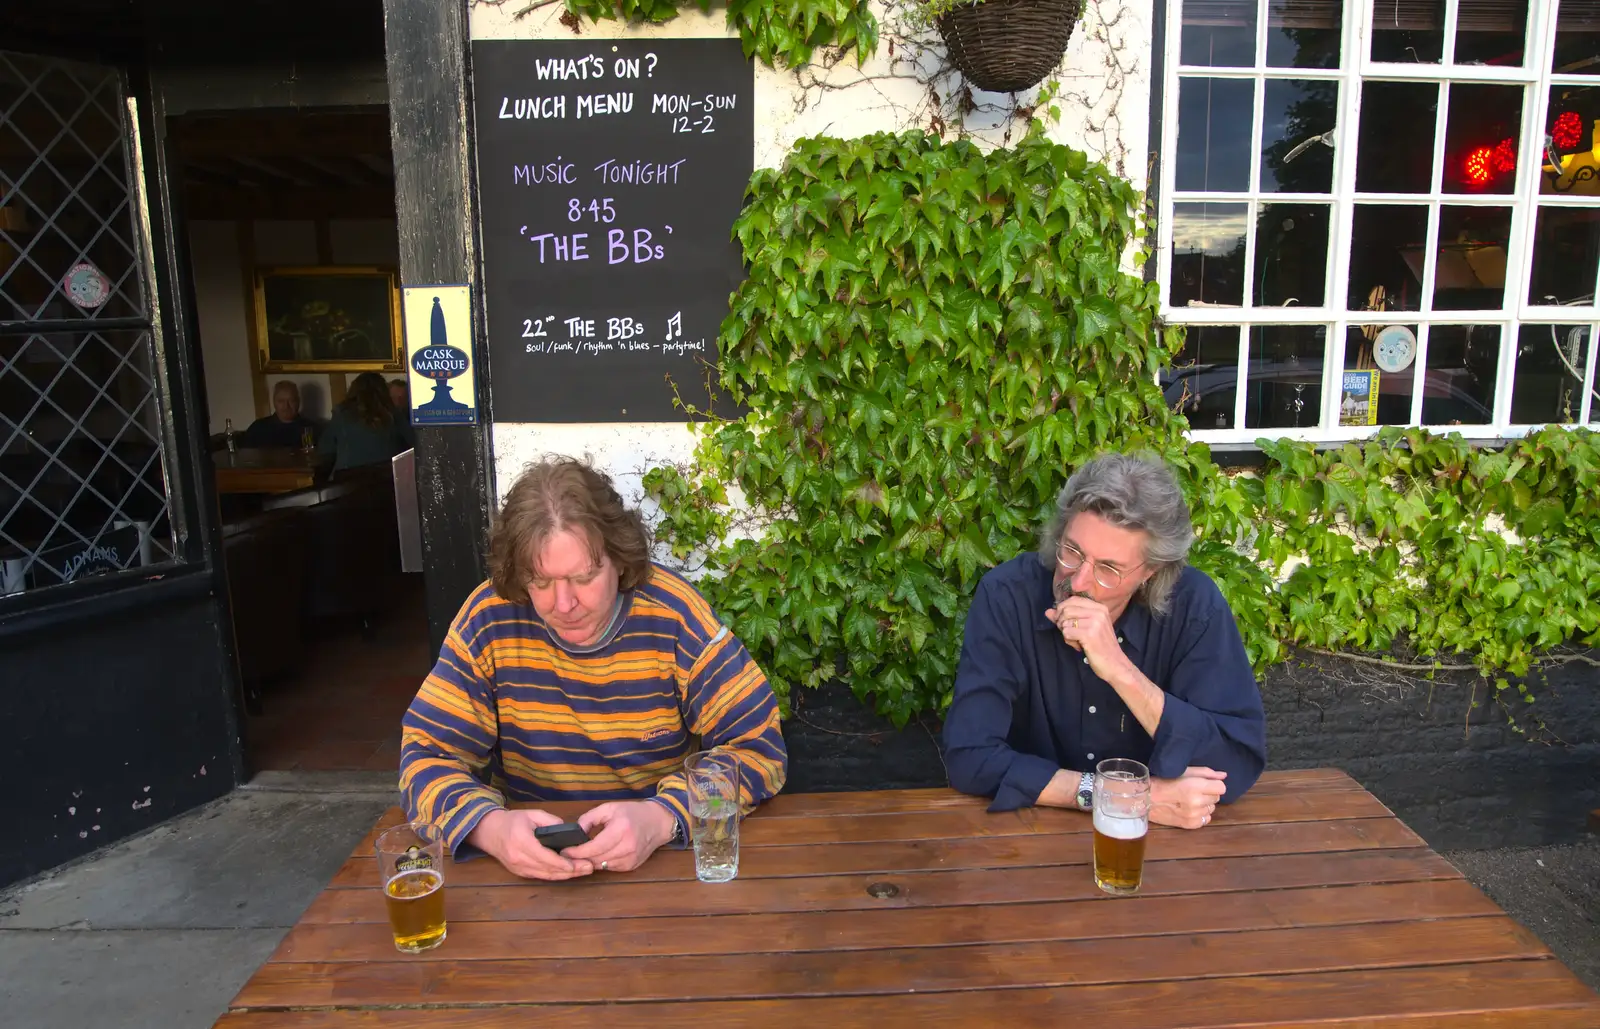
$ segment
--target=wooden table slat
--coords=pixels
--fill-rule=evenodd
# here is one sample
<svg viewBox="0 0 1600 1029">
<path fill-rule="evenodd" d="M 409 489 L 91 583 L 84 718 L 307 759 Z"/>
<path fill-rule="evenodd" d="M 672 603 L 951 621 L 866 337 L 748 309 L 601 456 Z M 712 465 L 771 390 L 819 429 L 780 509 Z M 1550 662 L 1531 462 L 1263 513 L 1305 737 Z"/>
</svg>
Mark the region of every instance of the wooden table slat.
<svg viewBox="0 0 1600 1029">
<path fill-rule="evenodd" d="M 863 843 L 805 846 L 752 847 L 741 851 L 740 879 L 857 873 L 1017 867 L 1089 863 L 1092 853 L 1092 834 L 1076 833 L 979 838 L 922 840 L 900 843 Z M 1146 858 L 1150 863 L 1175 859 L 1422 847 L 1425 841 L 1397 820 L 1372 818 L 1311 822 L 1217 825 L 1200 832 L 1158 828 L 1149 837 Z M 625 883 L 685 880 L 693 875 L 692 851 L 660 851 L 641 868 L 625 874 L 601 875 L 598 881 Z M 492 885 L 522 882 L 495 861 L 480 858 L 447 864 L 446 882 L 457 885 Z M 377 860 L 368 854 L 349 857 L 329 888 L 378 888 Z"/>
<path fill-rule="evenodd" d="M 1023 943 L 879 949 L 866 960 L 857 952 L 825 951 L 618 958 L 549 959 L 532 957 L 464 961 L 411 962 L 392 952 L 388 961 L 332 963 L 270 963 L 233 1001 L 239 1008 L 322 1005 L 377 1006 L 401 997 L 425 997 L 433 1003 L 527 1004 L 602 1003 L 621 995 L 637 1001 L 699 1000 L 713 981 L 718 999 L 759 999 L 989 990 L 1326 971 L 1331 966 L 1347 969 L 1453 964 L 1546 957 L 1550 953 L 1536 937 L 1504 915 L 1460 920 L 1281 929 L 1175 936 L 1051 940 Z"/>
<path fill-rule="evenodd" d="M 935 839 L 962 839 L 1042 833 L 1091 832 L 1090 822 L 1082 812 L 1039 808 L 992 814 L 985 811 L 982 802 L 966 797 L 963 806 L 901 813 L 800 815 L 778 818 L 752 817 L 746 821 L 741 838 L 741 851 L 757 847 Z M 1306 793 L 1247 795 L 1248 802 L 1218 808 L 1212 826 L 1361 818 L 1393 817 L 1391 811 L 1363 789 Z M 403 820 L 398 807 L 387 813 L 376 828 L 353 849 L 352 854 L 370 854 L 378 831 Z M 572 802 L 539 805 L 559 817 L 574 818 L 591 805 Z"/>
<path fill-rule="evenodd" d="M 1007 1029 L 1058 1029 L 1063 1025 L 1114 1025 L 1121 1029 L 1164 1029 L 1178 1023 L 1188 1029 L 1220 1029 L 1225 1026 L 1326 1024 L 1342 1019 L 1400 1027 L 1400 1017 L 1498 1012 L 1505 1020 L 1476 1024 L 1550 1027 L 1558 1014 L 1573 1014 L 1572 1024 L 1594 1027 L 1595 995 L 1553 960 L 1520 960 L 1460 965 L 1012 990 L 766 1001 L 708 1001 L 618 1005 L 554 1005 L 462 1008 L 283 1011 L 224 1017 L 218 1029 L 395 1029 L 415 1026 L 433 1029 L 488 1029 L 535 1024 L 577 1029 L 647 1026 L 657 1029 L 704 1029 L 708 1027 L 871 1026 L 877 1029 L 968 1029 L 1002 1019 Z"/>
<path fill-rule="evenodd" d="M 766 951 L 849 951 L 904 946 L 911 940 L 929 946 L 1196 933 L 1494 916 L 1502 912 L 1466 880 L 1432 880 L 1419 882 L 1305 888 L 1237 894 L 1222 903 L 1209 894 L 1138 898 L 1116 904 L 1098 899 L 961 907 L 618 918 L 564 923 L 557 932 L 541 921 L 453 921 L 447 945 L 408 960 L 417 961 L 498 959 L 522 954 L 549 958 L 628 957 L 698 954 L 739 954 Z M 392 960 L 395 956 L 385 923 L 299 924 L 285 937 L 272 961 L 299 962 Z"/>
<path fill-rule="evenodd" d="M 521 882 L 511 885 L 447 887 L 447 913 L 451 921 L 603 919 L 648 913 L 654 916 L 979 905 L 1099 898 L 1109 904 L 1117 901 L 1098 892 L 1086 867 L 1062 866 L 1011 869 L 826 876 L 760 880 L 739 879 L 716 885 L 676 882 L 607 883 L 604 875 L 555 883 Z M 1142 896 L 1238 892 L 1324 885 L 1342 885 L 1460 878 L 1460 873 L 1444 859 L 1424 848 L 1155 862 L 1146 867 Z M 377 890 L 327 890 L 312 902 L 300 921 L 305 924 L 384 921 L 387 915 Z M 866 887 L 880 881 L 896 884 L 898 895 L 882 899 L 869 895 Z"/>
</svg>

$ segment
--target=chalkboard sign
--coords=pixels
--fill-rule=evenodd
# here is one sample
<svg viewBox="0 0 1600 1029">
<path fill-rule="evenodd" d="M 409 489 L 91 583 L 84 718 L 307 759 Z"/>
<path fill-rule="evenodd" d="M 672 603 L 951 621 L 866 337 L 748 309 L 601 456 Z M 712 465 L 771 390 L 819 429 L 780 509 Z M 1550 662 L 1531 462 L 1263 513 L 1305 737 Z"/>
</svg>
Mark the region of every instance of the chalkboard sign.
<svg viewBox="0 0 1600 1029">
<path fill-rule="evenodd" d="M 732 231 L 753 167 L 753 68 L 735 39 L 475 40 L 472 60 L 492 413 L 497 421 L 535 422 L 683 420 L 685 414 L 673 406 L 674 388 L 685 401 L 705 407 L 717 357 L 717 333 L 745 271 Z"/>
</svg>

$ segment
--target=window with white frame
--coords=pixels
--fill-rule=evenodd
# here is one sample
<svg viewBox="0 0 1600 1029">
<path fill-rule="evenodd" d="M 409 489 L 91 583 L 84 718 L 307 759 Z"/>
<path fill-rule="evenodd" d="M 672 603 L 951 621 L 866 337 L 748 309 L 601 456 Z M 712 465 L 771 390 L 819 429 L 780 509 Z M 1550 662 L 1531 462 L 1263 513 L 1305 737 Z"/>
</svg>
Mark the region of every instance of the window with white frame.
<svg viewBox="0 0 1600 1029">
<path fill-rule="evenodd" d="M 1162 382 L 1168 401 L 1185 414 L 1196 436 L 1221 442 L 1269 435 L 1327 440 L 1360 437 L 1383 425 L 1421 425 L 1481 438 L 1519 435 L 1535 425 L 1600 421 L 1595 395 L 1596 284 L 1600 266 L 1600 0 L 1169 0 L 1161 167 L 1158 266 L 1164 317 L 1187 328 L 1185 347 Z"/>
</svg>

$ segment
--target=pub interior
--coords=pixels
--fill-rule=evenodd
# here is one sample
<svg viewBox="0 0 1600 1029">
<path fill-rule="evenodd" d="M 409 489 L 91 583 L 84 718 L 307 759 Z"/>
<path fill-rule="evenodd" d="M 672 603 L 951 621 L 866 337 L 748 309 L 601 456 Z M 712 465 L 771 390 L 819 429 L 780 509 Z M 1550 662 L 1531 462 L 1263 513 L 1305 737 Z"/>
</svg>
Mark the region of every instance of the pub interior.
<svg viewBox="0 0 1600 1029">
<path fill-rule="evenodd" d="M 210 435 L 209 442 L 237 657 L 244 686 L 246 772 L 380 770 L 398 767 L 398 721 L 429 661 L 420 571 L 403 571 L 394 458 L 406 462 L 412 442 L 407 410 L 394 410 L 392 431 L 355 430 L 376 440 L 353 460 L 339 449 L 351 440 L 358 380 L 380 375 L 379 395 L 392 404 L 404 375 L 397 302 L 384 309 L 398 261 L 387 107 L 355 107 L 205 112 L 177 116 L 169 122 L 181 171 Z M 327 431 L 333 419 L 346 419 L 342 432 Z M 403 474 L 399 491 L 415 490 Z"/>
</svg>

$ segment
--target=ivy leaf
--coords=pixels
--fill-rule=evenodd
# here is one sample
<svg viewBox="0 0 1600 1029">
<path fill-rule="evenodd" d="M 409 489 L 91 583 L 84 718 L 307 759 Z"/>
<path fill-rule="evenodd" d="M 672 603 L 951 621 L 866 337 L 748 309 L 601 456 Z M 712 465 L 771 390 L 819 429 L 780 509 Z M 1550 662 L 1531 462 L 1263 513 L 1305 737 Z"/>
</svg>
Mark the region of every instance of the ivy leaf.
<svg viewBox="0 0 1600 1029">
<path fill-rule="evenodd" d="M 970 522 L 962 532 L 952 540 L 953 555 L 963 582 L 972 580 L 978 568 L 986 568 L 993 567 L 997 561 L 987 539 L 976 524 Z"/>
</svg>

